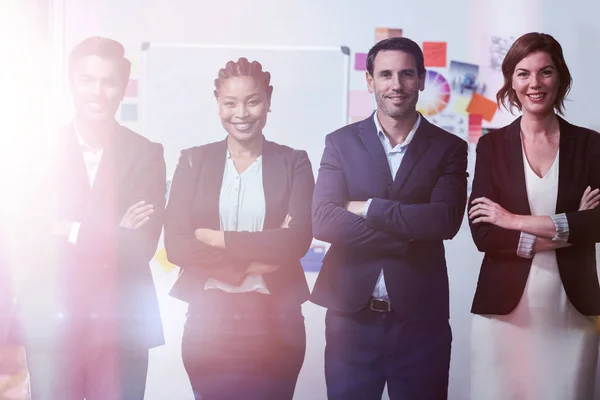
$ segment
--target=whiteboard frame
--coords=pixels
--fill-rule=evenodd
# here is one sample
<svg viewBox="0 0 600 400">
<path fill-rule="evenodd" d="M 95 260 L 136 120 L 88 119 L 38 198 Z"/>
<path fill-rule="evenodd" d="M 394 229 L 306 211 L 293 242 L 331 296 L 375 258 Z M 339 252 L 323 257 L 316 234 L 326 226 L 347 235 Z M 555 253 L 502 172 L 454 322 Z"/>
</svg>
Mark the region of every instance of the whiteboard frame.
<svg viewBox="0 0 600 400">
<path fill-rule="evenodd" d="M 173 48 L 195 48 L 218 49 L 233 49 L 272 50 L 297 51 L 339 51 L 345 55 L 344 82 L 346 89 L 342 99 L 343 111 L 342 119 L 346 125 L 349 121 L 349 104 L 350 76 L 350 59 L 351 52 L 349 46 L 300 46 L 268 45 L 244 45 L 222 44 L 212 44 L 157 42 L 143 42 L 141 46 L 142 54 L 142 66 L 141 83 L 139 87 L 140 92 L 139 95 L 141 100 L 139 106 L 139 117 L 142 136 L 146 131 L 146 112 L 143 99 L 145 99 L 147 88 L 147 51 L 154 47 Z"/>
</svg>

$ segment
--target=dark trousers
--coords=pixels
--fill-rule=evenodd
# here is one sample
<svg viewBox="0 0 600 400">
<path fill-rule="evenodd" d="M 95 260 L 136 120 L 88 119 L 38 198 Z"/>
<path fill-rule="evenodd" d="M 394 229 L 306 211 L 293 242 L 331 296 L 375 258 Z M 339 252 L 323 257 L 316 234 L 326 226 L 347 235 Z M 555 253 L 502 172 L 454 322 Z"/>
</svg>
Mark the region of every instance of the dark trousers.
<svg viewBox="0 0 600 400">
<path fill-rule="evenodd" d="M 325 370 L 328 396 L 329 400 L 380 400 L 387 382 L 390 400 L 438 400 L 447 399 L 448 374 L 452 336 L 448 320 L 405 320 L 393 311 L 389 312 L 379 312 L 367 309 L 354 313 L 341 313 L 328 310 L 326 317 L 326 335 Z"/>
<path fill-rule="evenodd" d="M 26 348 L 27 367 L 30 375 L 31 400 L 112 400 L 142 400 L 144 396 L 148 366 L 148 350 L 120 350 L 113 347 L 101 346 L 85 346 L 72 348 L 52 349 Z"/>
<path fill-rule="evenodd" d="M 190 306 L 183 336 L 182 349 L 183 362 L 193 388 L 195 399 L 210 400 L 233 400 L 242 399 L 253 400 L 274 399 L 281 400 L 292 399 L 298 375 L 304 361 L 306 340 L 304 321 L 300 305 L 284 308 L 278 307 L 271 296 L 255 293 L 232 294 L 210 289 L 206 295 L 203 303 Z"/>
<path fill-rule="evenodd" d="M 53 325 L 42 319 L 28 318 L 29 322 L 37 322 L 25 324 L 21 334 L 25 345 L 27 366 L 30 376 L 31 400 L 135 400 L 142 400 L 145 392 L 149 353 L 147 348 L 132 343 L 128 346 L 119 345 L 116 339 L 119 326 L 117 322 L 100 318 L 67 318 L 58 318 L 65 321 L 60 325 Z"/>
</svg>

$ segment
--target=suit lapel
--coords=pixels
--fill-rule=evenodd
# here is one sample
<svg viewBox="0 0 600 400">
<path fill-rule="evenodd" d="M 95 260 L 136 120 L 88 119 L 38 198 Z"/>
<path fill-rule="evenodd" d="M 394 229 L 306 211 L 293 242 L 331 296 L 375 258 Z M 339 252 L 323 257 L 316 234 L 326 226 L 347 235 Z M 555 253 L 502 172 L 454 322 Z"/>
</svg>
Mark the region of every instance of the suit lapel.
<svg viewBox="0 0 600 400">
<path fill-rule="evenodd" d="M 194 160 L 201 163 L 199 170 L 200 176 L 199 178 L 202 190 L 202 194 L 198 194 L 203 197 L 201 214 L 205 223 L 213 229 L 220 229 L 219 205 L 221 189 L 225 167 L 227 150 L 226 139 L 211 146 L 206 147 L 201 160 Z"/>
<path fill-rule="evenodd" d="M 556 213 L 561 213 L 568 210 L 568 197 L 573 191 L 569 189 L 572 181 L 573 173 L 572 169 L 574 160 L 575 136 L 571 125 L 566 121 L 560 117 L 558 117 L 559 121 L 560 136 L 559 151 L 559 169 L 558 192 L 556 207 Z"/>
<path fill-rule="evenodd" d="M 423 154 L 425 153 L 429 146 L 429 142 L 432 131 L 431 130 L 431 125 L 425 118 L 421 116 L 421 122 L 412 140 L 409 144 L 395 177 L 393 187 L 393 194 L 398 193 L 402 188 L 411 172 Z"/>
<path fill-rule="evenodd" d="M 385 181 L 386 187 L 391 188 L 392 184 L 392 177 L 384 148 L 378 136 L 378 133 L 375 124 L 373 120 L 375 113 L 373 113 L 370 118 L 362 121 L 359 125 L 359 135 L 360 139 L 366 147 L 372 158 L 373 162 L 377 167 L 379 173 L 382 178 Z"/>
<path fill-rule="evenodd" d="M 71 124 L 64 129 L 60 137 L 60 144 L 59 151 L 60 157 L 58 160 L 58 185 L 61 189 L 57 198 L 59 214 L 59 217 L 71 220 L 77 220 L 81 218 L 81 213 L 83 209 L 88 203 L 90 196 L 90 191 L 85 163 L 82 152 L 78 143 L 73 125 Z"/>
<path fill-rule="evenodd" d="M 263 146 L 262 160 L 263 185 L 266 213 L 264 223 L 264 229 L 272 229 L 280 226 L 286 216 L 282 214 L 288 210 L 281 210 L 282 201 L 289 186 L 289 182 L 288 173 L 283 156 L 277 153 L 277 146 L 275 143 L 265 140 Z"/>
<path fill-rule="evenodd" d="M 515 209 L 509 211 L 522 215 L 531 215 L 528 199 L 525 177 L 525 168 L 522 145 L 520 131 L 521 116 L 511 123 L 505 131 L 505 136 L 507 152 L 507 163 L 506 167 L 509 171 L 510 180 L 513 184 L 513 190 L 518 196 L 517 201 L 515 205 Z"/>
</svg>

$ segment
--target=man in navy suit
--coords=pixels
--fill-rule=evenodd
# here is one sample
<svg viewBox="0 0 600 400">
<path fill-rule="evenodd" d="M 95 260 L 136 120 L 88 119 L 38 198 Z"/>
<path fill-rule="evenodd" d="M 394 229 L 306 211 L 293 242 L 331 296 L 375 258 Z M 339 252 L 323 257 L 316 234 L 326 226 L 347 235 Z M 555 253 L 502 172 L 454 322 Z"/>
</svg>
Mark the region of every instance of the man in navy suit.
<svg viewBox="0 0 600 400">
<path fill-rule="evenodd" d="M 331 243 L 312 295 L 312 301 L 327 308 L 326 329 L 325 371 L 329 399 L 360 400 L 380 399 L 386 382 L 391 399 L 447 399 L 448 374 L 452 336 L 449 324 L 449 292 L 443 241 L 454 237 L 461 225 L 467 199 L 467 145 L 465 141 L 431 124 L 416 109 L 419 91 L 424 90 L 425 72 L 423 53 L 416 43 L 406 38 L 391 38 L 379 42 L 368 52 L 366 77 L 369 91 L 375 94 L 377 110 L 372 116 L 327 135 L 313 201 L 313 230 L 315 238 Z"/>
</svg>

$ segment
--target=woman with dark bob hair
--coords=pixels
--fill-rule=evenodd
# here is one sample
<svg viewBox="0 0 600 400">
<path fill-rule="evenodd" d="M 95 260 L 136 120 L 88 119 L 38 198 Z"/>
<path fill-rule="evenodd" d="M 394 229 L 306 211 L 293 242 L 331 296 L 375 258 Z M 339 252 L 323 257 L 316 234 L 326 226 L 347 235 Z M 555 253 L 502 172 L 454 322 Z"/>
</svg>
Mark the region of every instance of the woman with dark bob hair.
<svg viewBox="0 0 600 400">
<path fill-rule="evenodd" d="M 473 240 L 480 251 L 485 253 L 472 306 L 472 398 L 490 400 L 575 400 L 592 399 L 598 351 L 597 317 L 600 313 L 600 289 L 596 268 L 595 243 L 600 242 L 600 212 L 598 208 L 600 181 L 600 136 L 597 132 L 571 124 L 557 114 L 564 113 L 564 101 L 573 82 L 560 45 L 550 34 L 528 33 L 517 39 L 508 52 L 502 66 L 504 85 L 497 94 L 497 102 L 510 110 L 516 108 L 523 114 L 509 125 L 482 137 L 478 143 L 475 173 L 468 213 Z"/>
</svg>

